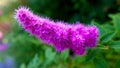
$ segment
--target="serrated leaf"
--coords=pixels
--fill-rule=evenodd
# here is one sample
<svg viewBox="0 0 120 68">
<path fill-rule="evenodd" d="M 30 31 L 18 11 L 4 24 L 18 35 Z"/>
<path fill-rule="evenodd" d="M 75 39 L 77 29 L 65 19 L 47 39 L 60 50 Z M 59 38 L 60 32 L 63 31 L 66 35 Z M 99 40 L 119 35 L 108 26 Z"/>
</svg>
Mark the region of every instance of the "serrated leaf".
<svg viewBox="0 0 120 68">
<path fill-rule="evenodd" d="M 69 56 L 69 50 L 66 50 L 61 53 L 61 57 L 63 60 L 67 60 L 67 59 Z"/>
<path fill-rule="evenodd" d="M 111 41 L 110 47 L 116 49 L 120 49 L 120 41 L 113 41 L 112 43 Z"/>
<path fill-rule="evenodd" d="M 111 41 L 110 47 L 114 49 L 118 52 L 120 52 L 120 41 L 113 41 L 112 43 Z"/>
<path fill-rule="evenodd" d="M 26 65 L 24 63 L 20 65 L 20 68 L 26 68 Z"/>
<path fill-rule="evenodd" d="M 45 52 L 46 60 L 47 65 L 48 64 L 54 60 L 56 53 L 51 51 L 53 50 L 51 48 L 47 48 Z"/>
<path fill-rule="evenodd" d="M 120 39 L 120 14 L 116 14 L 114 15 L 108 15 L 111 17 L 115 28 Z"/>
<path fill-rule="evenodd" d="M 73 63 L 79 64 L 83 62 L 85 62 L 86 58 L 86 56 L 81 56 L 83 57 L 77 56 L 73 59 Z"/>
<path fill-rule="evenodd" d="M 95 58 L 94 60 L 95 68 L 108 68 L 107 62 L 103 59 L 101 58 Z"/>
<path fill-rule="evenodd" d="M 92 19 L 91 24 L 97 26 L 99 28 L 100 32 L 100 36 L 103 36 L 106 32 L 104 28 L 104 27 L 97 23 L 93 20 Z"/>
<path fill-rule="evenodd" d="M 100 38 L 100 40 L 102 43 L 106 43 L 112 40 L 112 39 L 115 35 L 117 33 L 113 32 L 109 32 L 105 34 Z"/>
<path fill-rule="evenodd" d="M 94 49 L 96 50 L 89 50 L 87 55 L 86 56 L 85 62 L 86 61 L 90 61 L 91 60 L 97 55 L 98 51 L 99 50 Z"/>
<path fill-rule="evenodd" d="M 107 24 L 103 24 L 102 26 L 106 32 L 109 31 L 115 31 L 115 29 L 113 25 Z"/>
<path fill-rule="evenodd" d="M 40 59 L 39 61 L 38 55 L 35 55 L 35 56 L 32 61 L 28 64 L 27 68 L 39 68 L 40 64 Z"/>
</svg>

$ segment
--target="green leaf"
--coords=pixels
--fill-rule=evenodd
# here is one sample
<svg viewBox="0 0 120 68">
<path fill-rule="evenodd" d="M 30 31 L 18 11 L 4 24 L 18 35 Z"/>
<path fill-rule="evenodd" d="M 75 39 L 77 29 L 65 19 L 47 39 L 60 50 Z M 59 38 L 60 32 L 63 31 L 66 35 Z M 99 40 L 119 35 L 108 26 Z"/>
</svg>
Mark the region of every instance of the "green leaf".
<svg viewBox="0 0 120 68">
<path fill-rule="evenodd" d="M 94 61 L 95 67 L 98 68 L 108 68 L 107 62 L 102 58 L 95 58 Z"/>
<path fill-rule="evenodd" d="M 90 61 L 91 60 L 97 55 L 98 51 L 99 50 L 95 49 L 93 50 L 88 50 L 88 55 L 87 53 L 85 61 Z"/>
<path fill-rule="evenodd" d="M 66 50 L 61 53 L 61 57 L 63 60 L 67 60 L 69 56 L 69 50 Z"/>
<path fill-rule="evenodd" d="M 39 61 L 38 55 L 35 55 L 35 56 L 31 62 L 29 63 L 27 68 L 39 68 L 40 64 L 40 59 Z"/>
<path fill-rule="evenodd" d="M 114 49 L 118 52 L 120 52 L 120 41 L 113 41 L 112 43 L 111 41 L 110 47 Z"/>
<path fill-rule="evenodd" d="M 83 62 L 85 62 L 86 58 L 86 56 L 81 56 L 83 57 L 77 56 L 71 61 L 74 63 L 79 64 Z"/>
<path fill-rule="evenodd" d="M 47 65 L 48 64 L 54 60 L 55 58 L 56 52 L 52 52 L 52 49 L 51 48 L 47 48 L 45 52 L 46 60 Z"/>
<path fill-rule="evenodd" d="M 24 63 L 20 65 L 20 68 L 26 68 L 26 65 Z"/>
<path fill-rule="evenodd" d="M 105 28 L 93 20 L 92 19 L 91 24 L 97 26 L 99 28 L 100 32 L 100 36 L 102 36 L 106 33 Z"/>
<path fill-rule="evenodd" d="M 112 43 L 111 41 L 110 47 L 116 49 L 120 49 L 120 41 L 113 41 Z"/>
<path fill-rule="evenodd" d="M 115 29 L 113 25 L 107 24 L 102 24 L 102 26 L 106 32 L 109 31 L 115 31 Z"/>
<path fill-rule="evenodd" d="M 112 40 L 112 39 L 115 35 L 117 33 L 113 32 L 109 32 L 105 34 L 100 38 L 100 40 L 102 43 L 106 43 Z"/>
<path fill-rule="evenodd" d="M 108 15 L 111 17 L 115 28 L 120 39 L 120 14 L 115 14 L 113 15 Z"/>
</svg>

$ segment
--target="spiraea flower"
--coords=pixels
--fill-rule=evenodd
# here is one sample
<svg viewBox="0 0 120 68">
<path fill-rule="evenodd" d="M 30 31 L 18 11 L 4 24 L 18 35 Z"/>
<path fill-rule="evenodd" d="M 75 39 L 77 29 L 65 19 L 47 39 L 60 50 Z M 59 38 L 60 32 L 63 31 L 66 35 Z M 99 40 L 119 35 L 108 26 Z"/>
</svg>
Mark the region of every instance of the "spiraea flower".
<svg viewBox="0 0 120 68">
<path fill-rule="evenodd" d="M 38 16 L 34 14 L 28 9 L 24 7 L 20 7 L 22 8 L 17 9 L 15 13 L 15 17 L 18 21 L 21 26 L 28 32 L 32 35 L 36 36 L 38 38 L 44 43 L 48 44 L 52 46 L 58 51 L 62 51 L 66 49 L 69 49 L 75 53 L 75 54 L 80 55 L 84 55 L 86 51 L 86 47 L 90 47 L 91 48 L 95 47 L 97 45 L 98 35 L 99 37 L 99 32 L 96 26 L 86 26 L 82 24 L 79 23 L 71 25 L 61 21 L 56 21 L 56 22 L 52 20 L 51 20 L 48 18 Z"/>
</svg>

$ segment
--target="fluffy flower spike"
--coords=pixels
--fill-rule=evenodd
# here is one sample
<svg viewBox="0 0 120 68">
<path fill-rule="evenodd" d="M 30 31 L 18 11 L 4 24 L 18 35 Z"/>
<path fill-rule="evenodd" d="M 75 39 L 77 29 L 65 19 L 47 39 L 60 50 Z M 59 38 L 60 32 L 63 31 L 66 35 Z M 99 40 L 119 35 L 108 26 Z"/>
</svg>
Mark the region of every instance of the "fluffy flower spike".
<svg viewBox="0 0 120 68">
<path fill-rule="evenodd" d="M 80 55 L 84 55 L 86 51 L 86 46 L 90 47 L 91 48 L 95 47 L 96 45 L 99 34 L 99 32 L 96 26 L 90 26 L 88 27 L 82 24 L 78 23 L 74 25 L 66 24 L 65 23 L 60 21 L 61 22 L 54 22 L 54 21 L 49 19 L 49 18 L 40 17 L 36 15 L 35 15 L 28 9 L 24 7 L 20 7 L 22 8 L 17 9 L 15 13 L 15 17 L 18 21 L 19 23 L 26 31 L 35 36 L 45 43 L 48 44 L 52 45 L 57 51 L 62 51 L 66 49 L 68 49 L 72 50 L 75 54 Z"/>
</svg>

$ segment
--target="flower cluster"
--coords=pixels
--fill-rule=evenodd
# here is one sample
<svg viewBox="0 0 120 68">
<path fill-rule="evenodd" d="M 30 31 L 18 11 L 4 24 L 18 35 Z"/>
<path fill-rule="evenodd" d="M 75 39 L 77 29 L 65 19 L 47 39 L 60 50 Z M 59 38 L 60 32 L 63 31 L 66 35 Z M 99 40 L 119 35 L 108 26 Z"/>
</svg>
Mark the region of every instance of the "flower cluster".
<svg viewBox="0 0 120 68">
<path fill-rule="evenodd" d="M 3 37 L 3 34 L 0 30 L 0 41 Z"/>
<path fill-rule="evenodd" d="M 0 44 L 0 52 L 6 50 L 8 47 L 6 44 Z"/>
<path fill-rule="evenodd" d="M 86 26 L 82 24 L 79 23 L 75 24 L 68 24 L 64 22 L 60 21 L 56 21 L 56 22 L 52 20 L 51 20 L 48 18 L 40 17 L 36 15 L 35 15 L 28 9 L 24 7 L 20 7 L 22 8 L 17 9 L 15 13 L 15 17 L 19 22 L 19 23 L 26 31 L 40 39 L 41 41 L 54 47 L 58 51 L 62 51 L 66 49 L 68 49 L 72 50 L 75 54 L 80 55 L 84 55 L 86 51 L 86 47 L 92 48 L 96 46 L 99 34 L 99 31 L 96 26 Z"/>
</svg>

